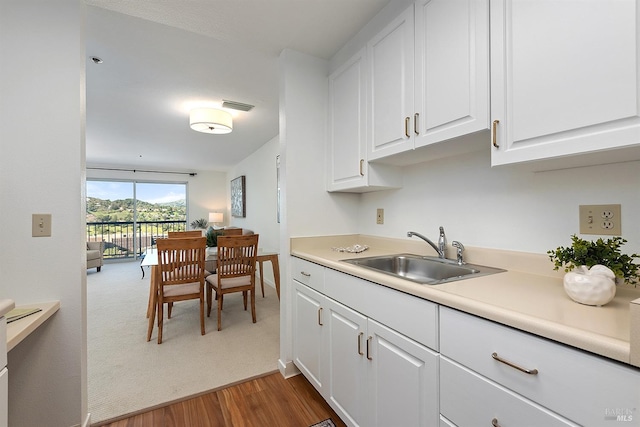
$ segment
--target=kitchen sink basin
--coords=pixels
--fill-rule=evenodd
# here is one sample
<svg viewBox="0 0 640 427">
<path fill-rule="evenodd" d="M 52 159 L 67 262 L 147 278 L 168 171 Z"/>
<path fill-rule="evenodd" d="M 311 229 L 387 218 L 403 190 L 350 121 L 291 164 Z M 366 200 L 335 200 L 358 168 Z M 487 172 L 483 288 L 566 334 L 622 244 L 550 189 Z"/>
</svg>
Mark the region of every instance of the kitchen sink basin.
<svg viewBox="0 0 640 427">
<path fill-rule="evenodd" d="M 422 284 L 433 285 L 502 272 L 506 270 L 472 264 L 465 264 L 459 265 L 456 261 L 434 257 L 422 256 L 411 254 L 397 254 L 391 255 L 347 259 L 342 261 L 348 263 Z"/>
</svg>

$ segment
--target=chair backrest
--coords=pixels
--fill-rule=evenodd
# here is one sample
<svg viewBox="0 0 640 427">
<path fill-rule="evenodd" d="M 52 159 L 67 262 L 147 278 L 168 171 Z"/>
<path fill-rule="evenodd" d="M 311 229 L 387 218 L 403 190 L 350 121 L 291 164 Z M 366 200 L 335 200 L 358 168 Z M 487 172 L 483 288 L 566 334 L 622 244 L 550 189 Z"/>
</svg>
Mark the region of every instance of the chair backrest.
<svg viewBox="0 0 640 427">
<path fill-rule="evenodd" d="M 225 228 L 222 235 L 225 236 L 241 236 L 243 233 L 243 229 L 241 228 Z"/>
<path fill-rule="evenodd" d="M 202 232 L 199 230 L 195 230 L 191 231 L 169 231 L 168 234 L 168 238 L 185 238 L 202 237 Z"/>
<path fill-rule="evenodd" d="M 219 279 L 224 278 L 236 277 L 250 275 L 253 277 L 256 263 L 258 239 L 259 234 L 251 235 L 227 236 L 218 236 L 217 257 L 217 272 Z"/>
<path fill-rule="evenodd" d="M 199 281 L 203 283 L 206 253 L 206 237 L 198 237 L 196 238 L 170 238 L 157 240 L 158 262 L 160 269 L 160 281 L 162 285 L 170 285 L 197 282 Z"/>
</svg>

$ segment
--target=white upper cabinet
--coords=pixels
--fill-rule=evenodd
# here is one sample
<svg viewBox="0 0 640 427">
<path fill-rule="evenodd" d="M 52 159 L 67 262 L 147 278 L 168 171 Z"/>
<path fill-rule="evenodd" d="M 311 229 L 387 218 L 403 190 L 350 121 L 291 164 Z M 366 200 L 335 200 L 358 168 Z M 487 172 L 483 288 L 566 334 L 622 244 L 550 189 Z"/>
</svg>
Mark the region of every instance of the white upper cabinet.
<svg viewBox="0 0 640 427">
<path fill-rule="evenodd" d="M 488 129 L 489 123 L 489 10 L 487 1 L 467 0 L 421 0 L 415 3 L 415 104 L 414 122 L 415 148 L 420 147 Z"/>
<path fill-rule="evenodd" d="M 489 73 L 488 0 L 419 0 L 393 21 L 369 42 L 367 50 L 370 82 L 368 155 L 370 160 L 379 159 L 487 129 L 489 122 Z M 428 153 L 419 160 L 429 160 Z"/>
<path fill-rule="evenodd" d="M 367 161 L 366 144 L 367 131 L 366 108 L 367 97 L 366 90 L 366 49 L 363 48 L 349 60 L 328 77 L 329 93 L 327 158 L 327 191 L 368 191 L 385 188 L 397 188 L 401 186 L 400 174 L 394 167 L 386 165 L 369 165 Z"/>
<path fill-rule="evenodd" d="M 367 48 L 369 67 L 369 125 L 368 150 L 369 160 L 375 159 L 412 149 L 414 145 L 413 139 L 412 118 L 414 114 L 414 20 L 413 5 L 389 24 L 368 43 Z"/>
<path fill-rule="evenodd" d="M 492 136 L 492 166 L 545 159 L 562 158 L 561 162 L 574 161 L 576 154 L 591 154 L 586 164 L 606 163 L 612 157 L 640 144 L 639 96 L 639 63 L 638 2 L 634 0 L 551 1 L 497 0 L 491 3 L 490 21 L 491 35 L 491 114 L 492 128 L 495 132 Z"/>
</svg>

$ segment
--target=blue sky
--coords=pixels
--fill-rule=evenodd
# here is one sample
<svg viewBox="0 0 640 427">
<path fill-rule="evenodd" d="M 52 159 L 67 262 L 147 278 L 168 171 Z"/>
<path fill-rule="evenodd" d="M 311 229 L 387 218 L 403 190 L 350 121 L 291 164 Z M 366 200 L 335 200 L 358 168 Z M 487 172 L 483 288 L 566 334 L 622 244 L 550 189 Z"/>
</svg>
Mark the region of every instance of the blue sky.
<svg viewBox="0 0 640 427">
<path fill-rule="evenodd" d="M 166 203 L 186 199 L 186 184 L 145 183 L 136 183 L 136 199 L 151 203 Z M 94 197 L 102 199 L 116 200 L 133 198 L 133 182 L 105 181 L 93 181 L 87 180 L 86 185 L 87 193 L 87 197 Z"/>
</svg>

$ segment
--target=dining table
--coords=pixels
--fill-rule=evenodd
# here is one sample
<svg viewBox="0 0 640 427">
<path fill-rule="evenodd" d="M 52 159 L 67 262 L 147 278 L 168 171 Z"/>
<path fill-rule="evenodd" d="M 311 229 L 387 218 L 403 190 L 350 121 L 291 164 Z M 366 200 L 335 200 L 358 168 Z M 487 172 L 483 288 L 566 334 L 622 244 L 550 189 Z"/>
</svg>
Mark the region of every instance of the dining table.
<svg viewBox="0 0 640 427">
<path fill-rule="evenodd" d="M 156 248 L 150 248 L 145 251 L 144 256 L 140 264 L 141 267 L 150 267 L 150 276 L 149 295 L 147 311 L 148 327 L 147 341 L 150 341 L 157 309 L 159 269 L 158 253 Z M 280 300 L 280 277 L 278 251 L 265 251 L 259 248 L 256 260 L 259 268 L 262 294 L 264 298 L 264 285 L 263 262 L 271 262 L 273 273 L 277 296 Z M 217 265 L 217 251 L 211 251 L 207 250 L 207 255 L 205 261 L 205 270 L 209 272 L 215 272 Z"/>
</svg>

